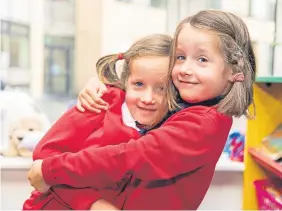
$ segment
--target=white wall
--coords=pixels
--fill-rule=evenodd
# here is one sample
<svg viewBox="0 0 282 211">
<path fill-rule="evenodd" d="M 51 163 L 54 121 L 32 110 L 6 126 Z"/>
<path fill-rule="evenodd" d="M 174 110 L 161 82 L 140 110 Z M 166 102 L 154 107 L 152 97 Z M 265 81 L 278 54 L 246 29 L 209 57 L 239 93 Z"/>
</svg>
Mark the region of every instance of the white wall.
<svg viewBox="0 0 282 211">
<path fill-rule="evenodd" d="M 1 0 L 0 7 L 0 15 L 1 13 L 0 19 L 7 20 L 9 20 L 22 23 L 30 23 L 31 2 L 31 1 L 32 0 Z"/>
<path fill-rule="evenodd" d="M 129 3 L 121 2 L 114 0 L 103 0 L 102 3 L 103 10 L 102 17 L 102 44 L 101 55 L 105 55 L 110 53 L 117 53 L 125 51 L 131 44 L 141 37 L 154 33 L 166 33 L 166 9 L 150 7 L 149 5 L 146 5 L 145 1 L 141 4 L 137 2 Z"/>
<path fill-rule="evenodd" d="M 280 44 L 275 48 L 275 58 L 274 71 L 274 75 L 277 76 L 282 76 L 282 61 L 281 56 L 282 58 L 282 1 L 280 1 L 282 0 L 278 1 L 277 19 L 277 26 L 276 38 L 276 42 Z"/>
<path fill-rule="evenodd" d="M 27 178 L 27 170 L 16 169 L 6 170 L 1 169 L 1 175 L 0 179 L 1 179 L 0 201 L 0 209 L 3 210 L 22 210 L 22 206 L 25 200 L 29 197 L 31 192 L 33 189 L 29 184 Z"/>
<path fill-rule="evenodd" d="M 46 34 L 56 36 L 69 36 L 73 37 L 75 33 L 74 14 L 74 3 L 70 1 L 57 1 L 45 0 L 44 8 L 45 18 L 45 22 L 44 26 Z"/>
<path fill-rule="evenodd" d="M 243 196 L 243 172 L 216 172 L 213 179 L 210 187 L 199 209 L 200 210 L 242 210 Z"/>
</svg>

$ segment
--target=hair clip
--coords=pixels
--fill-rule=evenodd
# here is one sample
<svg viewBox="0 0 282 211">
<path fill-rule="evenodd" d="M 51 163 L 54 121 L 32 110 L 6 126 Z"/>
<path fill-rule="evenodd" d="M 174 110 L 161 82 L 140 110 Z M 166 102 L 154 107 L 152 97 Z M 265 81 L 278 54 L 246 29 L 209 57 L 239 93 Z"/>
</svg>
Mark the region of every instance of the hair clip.
<svg viewBox="0 0 282 211">
<path fill-rule="evenodd" d="M 118 56 L 118 60 L 123 60 L 124 58 L 123 57 L 123 53 L 119 53 Z"/>
<path fill-rule="evenodd" d="M 240 82 L 244 81 L 244 75 L 241 71 L 240 73 L 237 73 L 233 75 L 233 82 Z"/>
</svg>

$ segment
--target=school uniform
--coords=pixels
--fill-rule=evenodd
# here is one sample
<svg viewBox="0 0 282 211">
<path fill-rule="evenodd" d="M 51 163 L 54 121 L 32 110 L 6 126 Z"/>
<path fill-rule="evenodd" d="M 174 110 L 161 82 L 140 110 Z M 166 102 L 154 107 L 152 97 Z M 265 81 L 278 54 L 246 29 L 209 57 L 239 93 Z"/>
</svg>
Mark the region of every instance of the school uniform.
<svg viewBox="0 0 282 211">
<path fill-rule="evenodd" d="M 125 98 L 125 94 L 122 90 L 108 86 L 108 92 L 102 97 L 110 106 L 107 111 L 96 114 L 89 112 L 81 113 L 74 107 L 65 112 L 55 123 L 52 127 L 40 141 L 33 152 L 33 158 L 34 160 L 57 156 L 65 152 L 72 152 L 74 153 L 91 146 L 96 148 L 108 145 L 112 145 L 121 143 L 133 138 L 137 139 L 141 137 L 136 126 L 135 122 L 131 116 L 129 110 L 124 102 Z M 99 193 L 95 187 L 79 188 L 75 188 L 65 185 L 61 185 L 53 186 L 47 194 L 42 194 L 37 191 L 33 191 L 30 198 L 26 200 L 23 206 L 23 210 L 37 210 L 41 209 L 50 210 L 64 210 L 69 209 L 84 210 L 89 209 L 93 202 L 101 198 L 109 200 L 113 203 L 117 203 L 115 198 L 118 192 L 116 183 L 111 183 L 114 188 L 105 189 Z M 122 201 L 122 196 L 118 198 Z M 79 167 L 76 171 L 80 172 Z"/>
<path fill-rule="evenodd" d="M 94 147 L 88 147 L 76 153 L 65 153 L 60 156 L 55 156 L 44 159 L 42 166 L 42 170 L 43 176 L 47 184 L 54 185 L 61 184 L 70 185 L 77 188 L 90 187 L 94 187 L 102 191 L 108 188 L 117 181 L 121 189 L 119 194 L 125 197 L 121 208 L 126 209 L 148 209 L 152 210 L 156 209 L 160 210 L 165 209 L 197 209 L 204 197 L 211 182 L 216 164 L 222 152 L 232 124 L 232 118 L 218 112 L 215 107 L 211 107 L 198 105 L 194 105 L 180 111 L 167 118 L 160 128 L 146 132 L 148 134 L 136 140 L 132 139 L 127 142 L 116 145 L 111 145 L 100 148 Z"/>
</svg>

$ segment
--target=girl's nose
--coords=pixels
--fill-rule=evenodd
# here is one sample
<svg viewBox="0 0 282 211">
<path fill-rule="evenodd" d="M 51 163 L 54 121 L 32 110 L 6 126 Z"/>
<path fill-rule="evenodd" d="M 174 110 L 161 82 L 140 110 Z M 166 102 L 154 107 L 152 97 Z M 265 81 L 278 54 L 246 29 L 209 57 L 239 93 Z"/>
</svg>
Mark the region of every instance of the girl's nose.
<svg viewBox="0 0 282 211">
<path fill-rule="evenodd" d="M 152 91 L 146 91 L 142 97 L 141 98 L 141 102 L 145 104 L 154 104 L 155 102 L 154 98 L 153 100 L 153 95 Z"/>
</svg>

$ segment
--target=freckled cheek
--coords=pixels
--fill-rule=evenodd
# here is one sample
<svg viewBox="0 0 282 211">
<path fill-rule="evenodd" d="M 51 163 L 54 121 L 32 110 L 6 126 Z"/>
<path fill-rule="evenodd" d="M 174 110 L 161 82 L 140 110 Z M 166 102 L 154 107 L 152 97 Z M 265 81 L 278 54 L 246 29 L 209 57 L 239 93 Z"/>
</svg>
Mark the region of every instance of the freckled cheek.
<svg viewBox="0 0 282 211">
<path fill-rule="evenodd" d="M 176 64 L 173 68 L 172 71 L 172 77 L 174 77 L 177 73 L 178 75 L 179 69 L 179 65 Z"/>
<path fill-rule="evenodd" d="M 165 110 L 166 109 L 168 105 L 167 101 L 166 101 L 164 96 L 157 96 L 159 97 L 155 97 L 155 99 L 154 99 L 157 105 L 159 111 L 160 110 Z"/>
<path fill-rule="evenodd" d="M 125 99 L 126 103 L 128 106 L 134 104 L 136 104 L 140 99 L 139 94 L 137 92 L 131 91 L 126 91 L 126 94 Z"/>
<path fill-rule="evenodd" d="M 173 83 L 177 83 L 177 76 L 179 72 L 178 69 L 174 68 L 172 71 L 172 77 Z"/>
</svg>

